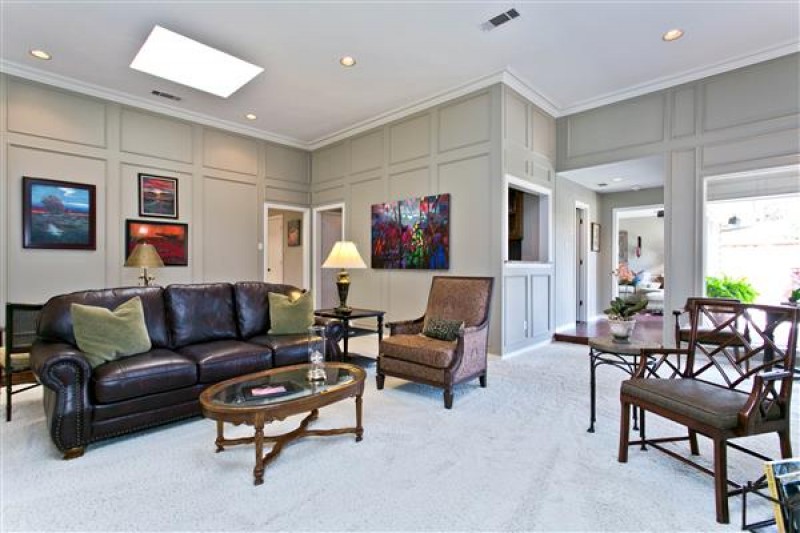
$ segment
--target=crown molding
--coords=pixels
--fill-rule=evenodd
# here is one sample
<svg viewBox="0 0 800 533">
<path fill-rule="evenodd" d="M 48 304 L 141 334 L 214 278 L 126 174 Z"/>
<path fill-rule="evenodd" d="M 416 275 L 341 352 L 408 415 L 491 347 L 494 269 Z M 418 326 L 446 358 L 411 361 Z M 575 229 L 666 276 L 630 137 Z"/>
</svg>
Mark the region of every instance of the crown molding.
<svg viewBox="0 0 800 533">
<path fill-rule="evenodd" d="M 562 106 L 558 100 L 547 95 L 538 89 L 536 89 L 534 85 L 518 74 L 512 68 L 507 68 L 503 72 L 502 82 L 509 87 L 534 104 L 554 117 L 557 118 L 563 114 Z"/>
<path fill-rule="evenodd" d="M 505 70 L 475 79 L 469 82 L 401 106 L 370 118 L 356 123 L 332 133 L 318 138 L 309 143 L 308 150 L 315 150 L 335 143 L 350 137 L 417 113 L 454 99 L 493 85 L 503 82 Z"/>
<path fill-rule="evenodd" d="M 630 87 L 624 90 L 612 92 L 575 103 L 561 109 L 561 116 L 574 114 L 672 87 L 697 80 L 794 53 L 800 52 L 800 41 L 789 41 L 782 44 L 760 50 L 754 53 L 740 56 L 720 62 L 685 71 L 676 75 L 668 76 Z"/>
<path fill-rule="evenodd" d="M 125 105 L 224 130 L 292 147 L 308 150 L 308 143 L 302 140 L 250 127 L 197 112 L 179 109 L 125 93 L 109 89 L 68 77 L 51 73 L 9 61 L 0 59 L 0 72 L 37 82 Z"/>
</svg>

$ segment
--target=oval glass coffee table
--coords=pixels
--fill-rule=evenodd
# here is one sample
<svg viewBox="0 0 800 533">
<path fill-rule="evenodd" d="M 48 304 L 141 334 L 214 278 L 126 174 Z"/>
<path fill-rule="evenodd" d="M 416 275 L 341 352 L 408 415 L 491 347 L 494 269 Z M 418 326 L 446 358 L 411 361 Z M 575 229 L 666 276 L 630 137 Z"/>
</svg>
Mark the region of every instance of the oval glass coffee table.
<svg viewBox="0 0 800 533">
<path fill-rule="evenodd" d="M 311 382 L 306 378 L 310 365 L 306 364 L 272 369 L 231 379 L 211 386 L 200 395 L 200 402 L 204 416 L 217 422 L 216 452 L 221 452 L 228 446 L 254 443 L 256 458 L 254 470 L 254 484 L 262 485 L 264 468 L 276 458 L 286 444 L 296 439 L 307 436 L 325 436 L 355 433 L 357 443 L 363 438 L 362 416 L 362 397 L 364 388 L 365 372 L 357 366 L 343 363 L 326 363 L 324 367 L 326 377 L 325 381 Z M 307 429 L 308 425 L 317 418 L 319 409 L 350 397 L 355 397 L 356 415 L 356 427 L 330 429 Z M 309 413 L 295 430 L 281 435 L 264 436 L 264 424 L 302 413 Z M 225 439 L 222 426 L 227 422 L 236 425 L 243 424 L 252 425 L 256 431 L 253 437 Z M 264 441 L 275 443 L 269 453 L 263 454 Z"/>
</svg>

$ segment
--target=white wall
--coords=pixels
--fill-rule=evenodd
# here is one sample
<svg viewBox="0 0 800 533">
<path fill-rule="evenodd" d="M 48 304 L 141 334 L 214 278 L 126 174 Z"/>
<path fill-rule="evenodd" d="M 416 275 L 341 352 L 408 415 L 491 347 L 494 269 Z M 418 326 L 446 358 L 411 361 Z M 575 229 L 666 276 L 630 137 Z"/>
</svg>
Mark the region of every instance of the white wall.
<svg viewBox="0 0 800 533">
<path fill-rule="evenodd" d="M 0 135 L 0 179 L 0 302 L 42 302 L 52 296 L 69 291 L 137 284 L 138 270 L 123 268 L 125 219 L 162 220 L 138 217 L 138 172 L 176 178 L 179 182 L 179 220 L 189 226 L 189 264 L 185 267 L 166 267 L 155 272 L 158 284 L 261 279 L 262 257 L 257 247 L 263 238 L 262 205 L 266 199 L 307 205 L 309 198 L 309 153 L 229 133 L 4 75 L 0 77 Z M 38 250 L 22 248 L 21 177 L 28 176 L 91 184 L 97 187 L 97 248 L 92 251 Z"/>
</svg>

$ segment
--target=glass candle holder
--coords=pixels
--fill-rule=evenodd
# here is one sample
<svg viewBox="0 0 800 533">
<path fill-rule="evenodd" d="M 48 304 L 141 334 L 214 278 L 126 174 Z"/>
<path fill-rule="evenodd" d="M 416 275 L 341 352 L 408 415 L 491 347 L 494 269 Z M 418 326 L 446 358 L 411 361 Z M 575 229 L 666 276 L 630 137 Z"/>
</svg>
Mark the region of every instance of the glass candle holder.
<svg viewBox="0 0 800 533">
<path fill-rule="evenodd" d="M 325 327 L 316 325 L 308 328 L 308 359 L 310 367 L 307 373 L 307 380 L 314 381 L 326 381 L 326 374 L 324 366 L 326 346 Z"/>
</svg>

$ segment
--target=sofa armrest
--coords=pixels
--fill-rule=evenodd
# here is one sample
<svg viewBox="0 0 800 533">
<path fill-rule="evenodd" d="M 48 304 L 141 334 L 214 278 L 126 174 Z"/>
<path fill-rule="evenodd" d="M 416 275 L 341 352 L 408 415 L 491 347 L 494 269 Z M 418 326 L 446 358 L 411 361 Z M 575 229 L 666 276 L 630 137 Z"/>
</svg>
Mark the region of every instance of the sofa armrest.
<svg viewBox="0 0 800 533">
<path fill-rule="evenodd" d="M 422 333 L 424 321 L 424 316 L 423 316 L 416 319 L 404 321 L 388 322 L 385 327 L 389 329 L 391 335 L 412 334 L 417 334 Z"/>
<path fill-rule="evenodd" d="M 44 405 L 51 437 L 60 451 L 65 452 L 83 447 L 89 441 L 92 404 L 90 402 L 89 385 L 92 369 L 88 361 L 82 352 L 69 344 L 36 341 L 30 350 L 31 366 L 35 375 L 45 388 Z"/>
</svg>

